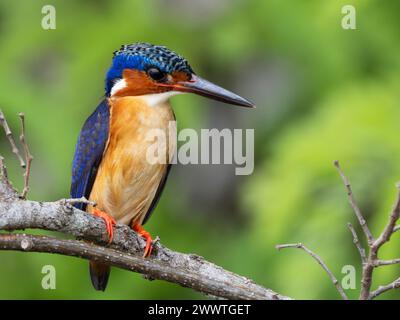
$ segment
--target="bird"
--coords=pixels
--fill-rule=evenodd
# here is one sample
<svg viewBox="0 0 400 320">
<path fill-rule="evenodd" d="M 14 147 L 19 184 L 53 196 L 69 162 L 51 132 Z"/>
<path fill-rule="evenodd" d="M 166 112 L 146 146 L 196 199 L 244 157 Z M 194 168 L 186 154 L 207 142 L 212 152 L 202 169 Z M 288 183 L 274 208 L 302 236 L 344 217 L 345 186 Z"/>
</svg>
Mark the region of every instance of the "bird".
<svg viewBox="0 0 400 320">
<path fill-rule="evenodd" d="M 75 207 L 103 219 L 110 244 L 113 238 L 113 227 L 118 223 L 128 225 L 147 241 L 142 257 L 151 255 L 153 245 L 151 235 L 143 227 L 155 208 L 163 190 L 171 168 L 171 160 L 176 149 L 176 141 L 168 141 L 168 163 L 150 163 L 146 159 L 146 150 L 151 142 L 146 139 L 146 133 L 153 129 L 167 130 L 170 121 L 175 121 L 175 116 L 169 101 L 172 96 L 182 93 L 192 93 L 233 105 L 251 108 L 255 105 L 250 101 L 202 78 L 195 73 L 185 58 L 164 46 L 140 42 L 121 46 L 119 50 L 114 51 L 111 65 L 106 73 L 105 82 L 105 94 L 98 106 L 83 124 L 76 145 L 72 165 L 72 175 L 70 193 L 72 198 L 84 197 L 91 202 L 77 203 Z M 110 271 L 110 266 L 101 262 L 89 261 L 89 268 L 92 285 L 96 290 L 105 291 L 108 282 Z"/>
</svg>

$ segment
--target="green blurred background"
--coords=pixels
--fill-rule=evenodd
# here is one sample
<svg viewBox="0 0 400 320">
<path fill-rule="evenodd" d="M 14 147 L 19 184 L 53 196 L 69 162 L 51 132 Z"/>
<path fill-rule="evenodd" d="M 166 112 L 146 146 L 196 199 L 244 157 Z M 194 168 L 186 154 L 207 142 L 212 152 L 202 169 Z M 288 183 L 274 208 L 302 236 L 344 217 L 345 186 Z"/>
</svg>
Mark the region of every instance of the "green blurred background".
<svg viewBox="0 0 400 320">
<path fill-rule="evenodd" d="M 338 158 L 352 182 L 356 197 L 375 234 L 382 229 L 395 197 L 395 182 L 400 179 L 400 147 L 399 130 L 400 108 L 400 2 L 395 0 L 299 1 L 264 0 L 150 1 L 23 1 L 0 0 L 0 105 L 14 130 L 18 128 L 17 111 L 26 113 L 28 138 L 34 158 L 30 198 L 37 200 L 53 200 L 68 197 L 71 161 L 77 136 L 84 121 L 100 100 L 103 93 L 104 77 L 114 51 L 124 44 L 142 41 L 165 45 L 186 57 L 197 73 L 254 101 L 258 109 L 246 110 L 188 95 L 172 98 L 179 128 L 255 128 L 255 172 L 249 176 L 235 176 L 232 165 L 178 165 L 174 167 L 159 205 L 146 227 L 154 235 L 159 235 L 164 245 L 178 251 L 196 253 L 217 264 L 291 297 L 307 299 L 338 299 L 338 294 L 322 269 L 306 253 L 294 250 L 278 252 L 273 248 L 277 243 L 302 242 L 320 254 L 340 280 L 343 265 L 355 265 L 357 272 L 357 289 L 346 291 L 352 299 L 358 295 L 360 270 L 359 258 L 345 223 L 355 221 L 333 161 Z M 137 274 L 114 268 L 105 294 L 94 291 L 89 280 L 87 261 L 48 254 L 0 252 L 0 298 L 98 299 L 205 298 L 191 290 L 161 281 L 147 281 Z M 21 171 L 16 165 L 4 136 L 0 134 L 0 145 L 16 185 L 21 186 Z M 346 4 L 353 4 L 357 11 L 357 30 L 343 30 L 341 7 Z M 57 11 L 56 30 L 43 30 L 41 7 L 46 4 L 53 4 Z M 54 265 L 57 272 L 57 290 L 42 290 L 43 265 Z M 391 281 L 400 274 L 398 265 L 384 268 L 375 274 L 374 286 Z M 382 258 L 397 257 L 400 252 L 399 236 L 394 236 L 390 244 L 384 248 Z M 391 292 L 385 298 L 400 298 L 400 293 Z"/>
</svg>

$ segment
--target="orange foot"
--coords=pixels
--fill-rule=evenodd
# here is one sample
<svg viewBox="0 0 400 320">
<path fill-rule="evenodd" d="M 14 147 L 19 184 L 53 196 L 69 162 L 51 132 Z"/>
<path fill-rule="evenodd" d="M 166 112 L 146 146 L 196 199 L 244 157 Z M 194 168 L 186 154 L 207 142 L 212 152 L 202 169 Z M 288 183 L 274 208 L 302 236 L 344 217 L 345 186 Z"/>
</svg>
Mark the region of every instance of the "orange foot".
<svg viewBox="0 0 400 320">
<path fill-rule="evenodd" d="M 103 219 L 105 223 L 108 236 L 109 236 L 109 243 L 111 243 L 113 239 L 113 227 L 116 223 L 116 222 L 113 217 L 112 217 L 108 214 L 96 208 L 93 208 L 93 210 L 92 214 Z"/>
<path fill-rule="evenodd" d="M 145 258 L 149 256 L 151 254 L 152 250 L 152 239 L 150 233 L 149 233 L 143 229 L 143 227 L 139 224 L 137 223 L 132 226 L 132 227 L 135 232 L 136 232 L 146 240 L 146 246 L 144 251 L 143 258 Z"/>
</svg>

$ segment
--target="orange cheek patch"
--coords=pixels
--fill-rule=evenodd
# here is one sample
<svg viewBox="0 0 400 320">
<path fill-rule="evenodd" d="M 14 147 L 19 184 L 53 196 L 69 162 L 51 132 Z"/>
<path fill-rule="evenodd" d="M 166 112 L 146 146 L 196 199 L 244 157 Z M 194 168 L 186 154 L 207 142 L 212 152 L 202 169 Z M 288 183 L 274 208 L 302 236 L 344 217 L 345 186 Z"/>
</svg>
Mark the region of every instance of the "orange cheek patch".
<svg viewBox="0 0 400 320">
<path fill-rule="evenodd" d="M 190 80 L 190 76 L 187 73 L 179 71 L 174 71 L 176 72 L 171 73 L 171 75 L 173 79 L 174 82 L 183 82 L 188 81 Z"/>
<path fill-rule="evenodd" d="M 164 92 L 170 90 L 167 88 L 162 86 L 158 86 L 154 81 L 152 81 L 144 71 L 135 70 L 131 69 L 124 69 L 122 76 L 126 83 L 126 86 L 115 93 L 113 96 L 119 97 L 128 96 L 135 96 L 155 93 L 159 93 Z"/>
</svg>

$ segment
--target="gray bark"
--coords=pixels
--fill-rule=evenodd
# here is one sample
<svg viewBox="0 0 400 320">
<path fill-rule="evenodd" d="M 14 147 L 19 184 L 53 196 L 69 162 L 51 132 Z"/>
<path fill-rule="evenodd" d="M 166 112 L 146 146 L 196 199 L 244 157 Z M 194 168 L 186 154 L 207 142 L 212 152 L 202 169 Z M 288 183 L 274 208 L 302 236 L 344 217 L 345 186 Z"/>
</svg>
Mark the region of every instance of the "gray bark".
<svg viewBox="0 0 400 320">
<path fill-rule="evenodd" d="M 5 232 L 0 233 L 0 250 L 13 250 L 55 253 L 105 262 L 117 267 L 141 273 L 150 279 L 159 279 L 178 284 L 215 297 L 229 299 L 274 299 L 281 300 L 289 298 L 257 284 L 249 279 L 226 270 L 194 254 L 186 254 L 173 251 L 157 243 L 150 258 L 142 259 L 145 241 L 128 227 L 124 225 L 117 225 L 114 230 L 114 240 L 109 244 L 103 220 L 67 205 L 63 201 L 51 202 L 39 202 L 20 199 L 7 181 L 0 181 L 0 230 L 8 231 L 28 229 L 39 229 L 56 231 L 83 239 L 87 241 L 70 240 L 48 237 L 9 233 Z"/>
</svg>

